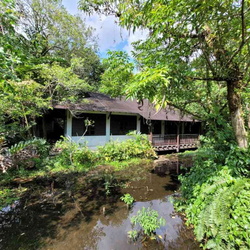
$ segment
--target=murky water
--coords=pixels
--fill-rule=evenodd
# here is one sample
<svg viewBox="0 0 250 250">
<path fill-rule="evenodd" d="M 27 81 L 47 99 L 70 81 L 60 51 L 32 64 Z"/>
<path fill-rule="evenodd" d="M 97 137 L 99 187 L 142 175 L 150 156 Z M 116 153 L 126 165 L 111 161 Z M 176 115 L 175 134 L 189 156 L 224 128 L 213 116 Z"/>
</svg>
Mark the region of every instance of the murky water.
<svg viewBox="0 0 250 250">
<path fill-rule="evenodd" d="M 107 177 L 107 172 L 105 171 L 104 179 L 110 183 L 109 187 L 105 189 L 105 185 L 99 179 L 100 173 L 85 177 L 84 180 L 79 179 L 77 184 L 72 191 L 63 193 L 59 188 L 55 188 L 52 193 L 49 189 L 38 190 L 26 199 L 22 200 L 20 204 L 14 204 L 12 209 L 4 211 L 0 215 L 0 249 L 52 249 L 56 250 L 99 249 L 104 250 L 117 249 L 121 250 L 132 249 L 199 249 L 199 245 L 195 240 L 191 229 L 186 228 L 181 217 L 175 213 L 171 198 L 173 195 L 177 195 L 178 183 L 176 180 L 176 166 L 171 166 L 164 164 L 156 169 L 153 173 L 144 168 L 134 170 L 126 171 L 118 176 L 111 175 Z M 142 236 L 135 242 L 129 240 L 127 232 L 133 229 L 129 219 L 138 212 L 142 207 L 150 207 L 158 211 L 159 215 L 166 220 L 166 225 L 156 231 L 157 236 L 157 240 L 146 240 Z M 136 200 L 132 208 L 128 209 L 126 205 L 119 198 L 126 193 L 130 193 Z M 123 185 L 119 185 L 113 180 L 119 177 L 122 181 Z M 84 181 L 85 185 L 81 185 Z"/>
</svg>

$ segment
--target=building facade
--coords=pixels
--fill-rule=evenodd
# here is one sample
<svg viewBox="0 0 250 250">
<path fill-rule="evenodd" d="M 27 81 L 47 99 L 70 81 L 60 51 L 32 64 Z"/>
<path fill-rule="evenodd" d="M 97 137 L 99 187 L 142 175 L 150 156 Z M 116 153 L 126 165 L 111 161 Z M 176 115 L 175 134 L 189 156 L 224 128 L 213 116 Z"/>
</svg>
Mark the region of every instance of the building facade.
<svg viewBox="0 0 250 250">
<path fill-rule="evenodd" d="M 156 111 L 153 106 L 146 100 L 142 103 L 138 104 L 136 101 L 126 100 L 123 98 L 111 98 L 107 95 L 96 93 L 90 93 L 84 98 L 84 102 L 80 104 L 65 104 L 55 105 L 53 109 L 66 110 L 64 135 L 69 137 L 74 141 L 80 143 L 85 143 L 89 148 L 94 149 L 99 146 L 102 146 L 111 140 L 122 141 L 131 138 L 128 133 L 132 131 L 148 135 L 149 140 L 151 140 L 157 151 L 170 150 L 178 150 L 182 148 L 192 148 L 197 147 L 197 143 L 198 137 L 201 132 L 201 122 L 196 120 L 189 116 L 181 114 L 179 110 L 174 109 L 170 107 Z"/>
</svg>

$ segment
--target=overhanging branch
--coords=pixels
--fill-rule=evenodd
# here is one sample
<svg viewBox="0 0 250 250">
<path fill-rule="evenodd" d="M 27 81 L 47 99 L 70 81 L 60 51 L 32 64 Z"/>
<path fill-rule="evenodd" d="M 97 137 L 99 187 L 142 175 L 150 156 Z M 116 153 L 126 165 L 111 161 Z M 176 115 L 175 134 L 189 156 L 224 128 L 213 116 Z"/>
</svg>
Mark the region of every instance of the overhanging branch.
<svg viewBox="0 0 250 250">
<path fill-rule="evenodd" d="M 228 81 L 228 79 L 223 77 L 188 77 L 192 80 L 196 80 L 207 81 Z"/>
<path fill-rule="evenodd" d="M 226 65 L 226 66 L 230 65 L 236 55 L 241 51 L 243 47 L 250 39 L 250 37 L 246 38 L 245 36 L 247 35 L 245 34 L 246 28 L 245 15 L 244 10 L 245 0 L 242 0 L 241 3 L 241 14 L 240 12 L 241 18 L 241 42 L 238 48 L 233 54 L 230 58 Z"/>
</svg>

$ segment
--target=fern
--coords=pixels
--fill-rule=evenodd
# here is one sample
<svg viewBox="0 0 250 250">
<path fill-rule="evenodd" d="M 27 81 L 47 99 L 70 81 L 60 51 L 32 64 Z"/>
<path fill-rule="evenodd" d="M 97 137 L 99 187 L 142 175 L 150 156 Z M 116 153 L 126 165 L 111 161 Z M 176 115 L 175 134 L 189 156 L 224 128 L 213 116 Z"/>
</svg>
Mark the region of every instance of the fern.
<svg viewBox="0 0 250 250">
<path fill-rule="evenodd" d="M 243 164 L 249 162 L 247 153 L 233 149 L 236 153 L 235 159 L 233 153 L 229 154 L 228 158 L 223 159 L 215 153 L 214 156 L 210 153 L 210 159 L 208 160 L 197 161 L 194 167 L 191 171 L 189 175 L 180 178 L 182 182 L 182 191 L 184 200 L 178 203 L 184 210 L 188 219 L 187 224 L 193 224 L 197 240 L 201 241 L 203 248 L 208 249 L 250 249 L 250 196 L 250 179 L 244 177 L 246 174 Z M 234 169 L 239 169 L 240 165 L 242 175 L 241 175 Z M 226 162 L 231 165 L 222 165 Z"/>
<path fill-rule="evenodd" d="M 46 140 L 39 138 L 35 138 L 30 140 L 25 141 L 21 141 L 21 142 L 15 144 L 9 148 L 9 153 L 12 155 L 14 155 L 23 150 L 29 146 L 33 146 L 37 148 L 37 150 L 41 150 L 42 145 L 43 146 L 47 148 L 47 144 Z"/>
</svg>

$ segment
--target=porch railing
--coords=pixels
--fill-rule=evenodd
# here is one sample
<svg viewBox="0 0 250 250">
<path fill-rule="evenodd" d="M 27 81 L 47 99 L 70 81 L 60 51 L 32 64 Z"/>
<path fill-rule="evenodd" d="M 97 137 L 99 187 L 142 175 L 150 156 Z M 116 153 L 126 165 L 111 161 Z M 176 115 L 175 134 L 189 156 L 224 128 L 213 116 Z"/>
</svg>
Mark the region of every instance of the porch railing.
<svg viewBox="0 0 250 250">
<path fill-rule="evenodd" d="M 153 146 L 172 145 L 177 145 L 190 144 L 194 144 L 198 142 L 199 134 L 180 134 L 179 137 L 179 143 L 177 134 L 169 134 L 167 135 L 153 135 L 152 138 L 152 142 Z"/>
<path fill-rule="evenodd" d="M 177 135 L 175 134 L 170 134 L 166 135 L 153 135 L 152 138 L 152 144 L 155 146 L 160 146 L 165 144 L 168 145 L 176 145 L 177 143 Z"/>
<path fill-rule="evenodd" d="M 199 138 L 199 134 L 184 134 L 180 135 L 180 145 L 183 144 L 192 144 L 197 143 Z"/>
</svg>

